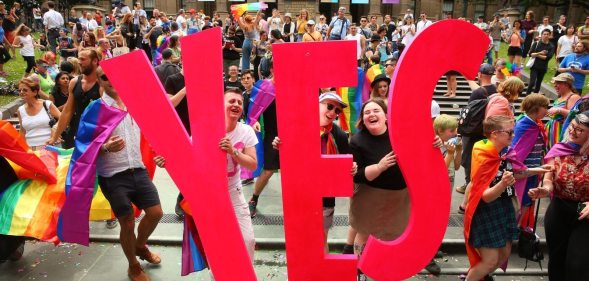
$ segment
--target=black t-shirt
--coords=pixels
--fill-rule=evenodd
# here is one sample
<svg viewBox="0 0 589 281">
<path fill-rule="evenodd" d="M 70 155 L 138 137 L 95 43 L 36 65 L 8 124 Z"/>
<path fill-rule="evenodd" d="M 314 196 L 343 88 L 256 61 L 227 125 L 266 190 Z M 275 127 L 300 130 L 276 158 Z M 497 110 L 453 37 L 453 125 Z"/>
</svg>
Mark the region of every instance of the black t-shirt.
<svg viewBox="0 0 589 281">
<path fill-rule="evenodd" d="M 170 76 L 166 79 L 164 88 L 169 95 L 174 95 L 178 92 L 185 87 L 185 81 L 184 77 L 182 73 L 177 73 Z M 181 101 L 175 108 L 176 111 L 182 123 L 187 131 L 189 135 L 191 135 L 191 131 L 190 127 L 189 116 L 186 97 L 181 100 Z"/>
<path fill-rule="evenodd" d="M 74 47 L 74 43 L 72 38 L 65 36 L 67 37 L 60 37 L 59 40 L 60 55 L 62 58 L 66 58 L 74 56 L 76 56 L 76 51 L 66 51 L 66 49 L 73 49 Z"/>
<path fill-rule="evenodd" d="M 537 57 L 534 62 L 532 68 L 540 70 L 547 70 L 548 66 L 548 63 L 554 54 L 555 47 L 551 44 L 553 43 L 544 43 L 540 41 L 538 42 L 533 43 L 530 49 L 530 53 L 534 53 L 543 51 L 543 50 L 547 51 L 547 58 L 544 60 Z"/>
<path fill-rule="evenodd" d="M 490 188 L 491 188 L 500 182 L 503 175 L 505 171 L 508 171 L 513 172 L 512 164 L 506 160 L 502 160 L 499 167 L 498 171 L 495 177 L 491 183 L 489 187 Z M 500 197 L 502 198 L 515 196 L 515 192 L 514 187 L 512 184 L 511 186 L 509 186 L 501 193 Z"/>
<path fill-rule="evenodd" d="M 275 99 L 267 108 L 262 114 L 264 123 L 265 138 L 268 137 L 272 139 L 273 140 L 275 136 L 278 136 L 277 127 L 276 106 Z"/>
<path fill-rule="evenodd" d="M 398 190 L 405 189 L 407 186 L 398 164 L 389 168 L 373 180 L 369 181 L 365 175 L 365 168 L 370 165 L 377 164 L 384 156 L 392 151 L 392 148 L 389 137 L 388 130 L 384 133 L 378 136 L 371 135 L 366 129 L 360 131 L 352 137 L 350 144 L 354 159 L 358 166 L 358 171 L 354 178 L 354 183 L 359 183 L 366 184 L 372 187 L 390 190 Z"/>
<path fill-rule="evenodd" d="M 163 62 L 163 63 L 155 67 L 155 71 L 160 81 L 160 83 L 165 84 L 167 78 L 171 76 L 180 72 L 181 70 L 179 66 L 178 65 L 167 62 Z"/>
<path fill-rule="evenodd" d="M 158 28 L 152 32 L 149 37 L 150 45 L 151 49 L 155 50 L 156 48 L 157 50 L 157 40 L 160 35 L 162 35 L 162 29 L 160 28 Z M 151 30 L 150 28 L 148 31 L 148 33 L 150 29 Z"/>
<path fill-rule="evenodd" d="M 237 81 L 232 82 L 228 80 L 225 80 L 224 83 L 224 88 L 225 90 L 232 89 L 238 89 L 242 91 L 246 90 L 245 89 L 242 85 L 238 78 Z"/>
<path fill-rule="evenodd" d="M 236 48 L 242 48 L 242 40 L 238 37 L 234 36 L 230 37 L 227 36 L 223 37 L 223 45 L 224 43 L 223 50 L 223 59 L 227 59 L 232 60 L 240 59 L 240 53 L 236 51 L 229 48 L 225 48 L 225 46 L 228 46 L 232 44 Z"/>
<path fill-rule="evenodd" d="M 68 19 L 68 23 L 75 25 L 75 24 L 79 22 L 79 18 L 75 17 L 69 17 Z"/>
<path fill-rule="evenodd" d="M 2 26 L 6 33 L 7 32 L 11 32 L 15 30 L 16 28 L 16 23 L 9 19 L 12 19 L 12 17 L 8 17 L 8 11 L 3 12 L 5 13 L 0 13 L 0 16 L 3 20 Z"/>
<path fill-rule="evenodd" d="M 84 76 L 82 75 L 77 77 L 77 81 L 73 90 L 74 104 L 74 112 L 71 119 L 70 124 L 70 130 L 74 135 L 78 133 L 77 132 L 82 114 L 90 103 L 92 101 L 96 100 L 100 98 L 100 85 L 96 82 L 88 91 L 84 92 L 82 85 L 82 80 Z"/>
<path fill-rule="evenodd" d="M 489 96 L 493 94 L 497 93 L 497 89 L 495 85 L 491 84 L 492 85 L 488 85 L 480 87 L 474 90 L 470 96 L 469 101 L 470 102 L 475 101 L 473 100 L 485 99 Z"/>
<path fill-rule="evenodd" d="M 396 30 L 396 26 L 392 21 L 387 25 L 387 29 L 386 36 L 388 39 L 388 41 L 392 41 L 392 35 L 395 30 Z"/>
<path fill-rule="evenodd" d="M 332 134 L 338 149 L 338 154 L 352 154 L 348 140 L 348 135 L 340 128 L 334 124 L 332 130 Z M 335 207 L 335 197 L 323 197 L 323 207 Z M 322 143 L 326 142 L 328 136 L 324 135 L 322 138 Z"/>
<path fill-rule="evenodd" d="M 554 46 L 557 46 L 559 38 L 563 36 L 564 35 L 566 31 L 566 26 L 564 30 L 561 30 L 560 26 L 557 24 L 554 25 L 552 25 L 553 29 L 552 37 L 551 41 Z"/>
</svg>

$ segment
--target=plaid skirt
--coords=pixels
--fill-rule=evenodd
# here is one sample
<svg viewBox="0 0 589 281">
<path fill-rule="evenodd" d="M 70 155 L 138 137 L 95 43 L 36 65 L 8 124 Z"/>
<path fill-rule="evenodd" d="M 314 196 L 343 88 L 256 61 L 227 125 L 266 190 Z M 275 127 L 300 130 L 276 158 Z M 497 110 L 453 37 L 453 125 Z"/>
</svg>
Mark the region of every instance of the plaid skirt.
<svg viewBox="0 0 589 281">
<path fill-rule="evenodd" d="M 501 248 L 505 246 L 508 241 L 517 240 L 519 232 L 515 215 L 515 212 L 511 197 L 501 197 L 491 202 L 487 203 L 481 199 L 474 214 L 471 225 L 470 236 L 469 243 L 475 248 Z"/>
</svg>

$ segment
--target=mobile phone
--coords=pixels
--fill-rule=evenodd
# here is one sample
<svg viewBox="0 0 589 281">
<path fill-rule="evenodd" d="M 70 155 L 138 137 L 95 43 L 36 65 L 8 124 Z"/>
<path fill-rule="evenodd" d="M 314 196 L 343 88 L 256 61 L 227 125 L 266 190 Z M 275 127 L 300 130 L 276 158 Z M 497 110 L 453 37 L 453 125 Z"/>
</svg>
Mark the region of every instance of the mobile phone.
<svg viewBox="0 0 589 281">
<path fill-rule="evenodd" d="M 581 202 L 579 204 L 578 202 L 577 213 L 580 214 L 582 210 L 586 207 L 586 204 Z"/>
</svg>

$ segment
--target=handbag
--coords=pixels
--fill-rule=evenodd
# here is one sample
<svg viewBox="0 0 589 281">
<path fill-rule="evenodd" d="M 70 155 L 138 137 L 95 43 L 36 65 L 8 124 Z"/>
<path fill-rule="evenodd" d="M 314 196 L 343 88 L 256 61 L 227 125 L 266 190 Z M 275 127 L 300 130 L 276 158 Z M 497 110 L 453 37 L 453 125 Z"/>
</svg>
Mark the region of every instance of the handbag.
<svg viewBox="0 0 589 281">
<path fill-rule="evenodd" d="M 534 225 L 531 229 L 528 227 L 524 228 L 520 227 L 519 239 L 518 244 L 518 253 L 519 257 L 524 258 L 526 262 L 524 270 L 526 270 L 528 261 L 538 262 L 541 270 L 542 270 L 542 265 L 541 261 L 544 259 L 544 255 L 540 246 L 540 239 L 536 232 L 536 228 L 540 206 L 540 199 L 538 199 L 536 208 Z M 529 222 L 529 215 L 528 217 L 528 224 Z"/>
<path fill-rule="evenodd" d="M 42 103 L 43 107 L 49 118 L 49 122 L 48 124 L 50 128 L 54 128 L 53 127 L 57 122 L 55 118 L 51 115 L 47 106 L 44 100 Z"/>
<path fill-rule="evenodd" d="M 534 65 L 535 61 L 536 58 L 534 57 L 530 57 L 528 61 L 526 62 L 525 67 L 530 68 Z M 536 45 L 533 45 L 530 49 L 529 54 L 531 54 L 533 49 L 535 52 L 536 46 L 537 48 L 537 43 L 533 43 Z"/>
<path fill-rule="evenodd" d="M 121 55 L 126 54 L 130 52 L 130 50 L 126 45 L 126 41 L 123 37 L 123 46 L 118 46 L 118 45 L 115 39 L 115 47 L 112 51 L 113 57 L 116 57 Z"/>
</svg>

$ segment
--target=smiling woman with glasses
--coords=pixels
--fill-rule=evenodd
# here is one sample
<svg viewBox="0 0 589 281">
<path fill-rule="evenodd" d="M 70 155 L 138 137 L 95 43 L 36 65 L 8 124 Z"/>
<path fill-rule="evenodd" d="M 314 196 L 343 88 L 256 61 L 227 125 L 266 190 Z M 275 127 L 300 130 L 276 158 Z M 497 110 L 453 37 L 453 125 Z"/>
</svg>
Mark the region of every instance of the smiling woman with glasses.
<svg viewBox="0 0 589 281">
<path fill-rule="evenodd" d="M 553 172 L 545 174 L 542 187 L 531 189 L 528 194 L 533 198 L 541 198 L 553 195 L 545 216 L 545 230 L 549 257 L 548 272 L 550 280 L 589 280 L 589 269 L 586 262 L 589 258 L 589 239 L 589 190 L 589 111 L 585 111 L 575 117 L 568 128 L 565 141 L 557 144 L 549 151 L 546 157 L 549 164 L 554 166 Z"/>
</svg>

